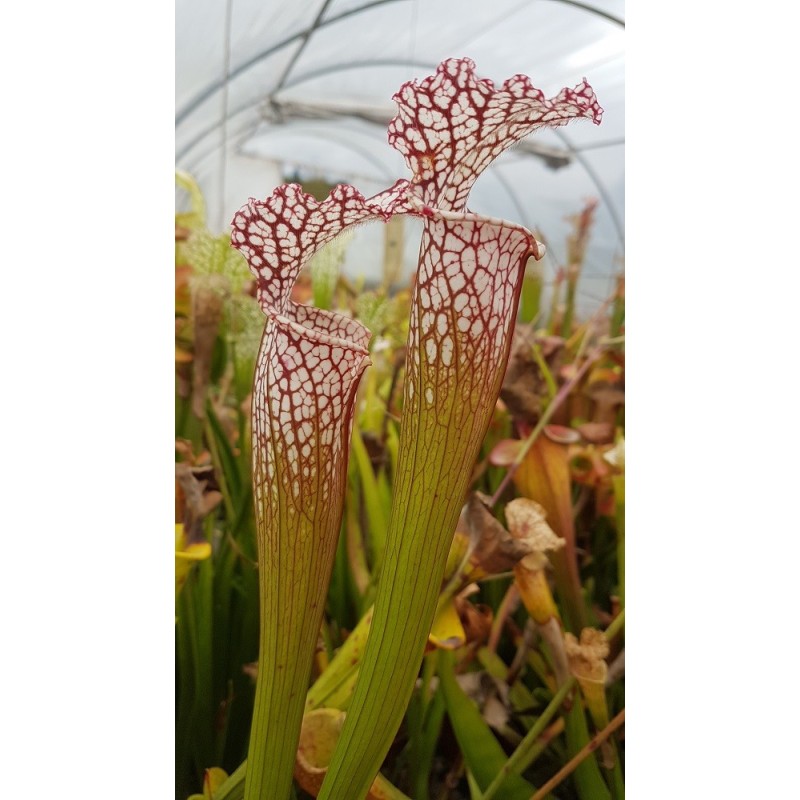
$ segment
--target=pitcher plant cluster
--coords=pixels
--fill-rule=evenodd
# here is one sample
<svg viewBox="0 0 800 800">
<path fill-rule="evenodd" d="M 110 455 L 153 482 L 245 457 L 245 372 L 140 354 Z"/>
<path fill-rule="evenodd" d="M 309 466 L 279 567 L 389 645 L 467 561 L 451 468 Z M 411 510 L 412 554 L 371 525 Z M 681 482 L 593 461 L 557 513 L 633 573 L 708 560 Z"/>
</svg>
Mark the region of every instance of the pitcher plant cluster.
<svg viewBox="0 0 800 800">
<path fill-rule="evenodd" d="M 602 696 L 609 645 L 602 631 L 586 629 L 580 640 L 564 633 L 564 624 L 579 635 L 587 624 L 575 558 L 575 536 L 566 519 L 573 511 L 555 487 L 560 459 L 567 463 L 567 445 L 539 435 L 543 424 L 504 461 L 516 486 L 537 485 L 505 508 L 506 529 L 493 518 L 491 508 L 503 493 L 466 505 L 475 465 L 495 411 L 509 360 L 526 264 L 543 258 L 545 246 L 523 225 L 474 213 L 466 207 L 475 180 L 505 150 L 542 127 L 557 127 L 581 119 L 599 123 L 603 112 L 586 80 L 549 99 L 524 76 L 516 74 L 501 85 L 476 77 L 474 63 L 464 58 L 444 61 L 430 78 L 405 84 L 394 97 L 398 112 L 389 125 L 389 144 L 403 155 L 411 175 L 368 199 L 352 186 L 339 185 L 321 202 L 293 184 L 281 186 L 263 201 L 250 200 L 233 218 L 231 241 L 255 274 L 257 301 L 267 320 L 255 365 L 251 418 L 252 466 L 260 608 L 258 670 L 248 756 L 243 772 L 245 800 L 288 799 L 294 777 L 306 791 L 325 800 L 358 800 L 365 797 L 405 797 L 378 773 L 407 712 L 423 662 L 422 711 L 435 715 L 431 694 L 435 671 L 448 712 L 464 707 L 447 641 L 464 644 L 466 626 L 493 628 L 465 598 L 476 575 L 491 573 L 490 558 L 476 558 L 476 541 L 463 531 L 483 513 L 497 526 L 492 546 L 515 591 L 530 615 L 532 633 L 546 644 L 553 681 L 551 703 L 532 714 L 527 751 L 507 761 L 495 738 L 482 759 L 468 757 L 479 740 L 458 742 L 470 765 L 469 782 L 475 797 L 531 797 L 536 788 L 520 777 L 541 737 L 558 734 L 547 726 L 580 728 L 584 702 L 598 731 L 610 724 Z M 370 362 L 370 330 L 346 314 L 295 302 L 293 292 L 300 273 L 321 249 L 353 226 L 372 221 L 388 222 L 401 214 L 422 220 L 422 239 L 410 307 L 402 384 L 402 409 L 380 570 L 362 620 L 332 660 L 319 671 L 319 637 L 340 536 L 348 484 L 348 458 L 359 383 Z M 580 771 L 599 797 L 618 796 L 620 781 L 617 751 L 605 742 L 602 778 Z M 547 574 L 552 565 L 566 617 L 562 621 Z M 309 692 L 313 672 L 322 674 Z"/>
</svg>

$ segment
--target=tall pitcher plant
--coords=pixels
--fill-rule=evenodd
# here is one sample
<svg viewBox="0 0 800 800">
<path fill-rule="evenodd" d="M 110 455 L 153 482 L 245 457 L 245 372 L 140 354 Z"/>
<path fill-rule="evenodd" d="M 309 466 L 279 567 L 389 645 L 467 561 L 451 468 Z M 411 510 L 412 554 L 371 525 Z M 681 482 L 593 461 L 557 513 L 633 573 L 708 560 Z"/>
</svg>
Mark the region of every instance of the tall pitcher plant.
<svg viewBox="0 0 800 800">
<path fill-rule="evenodd" d="M 602 111 L 586 81 L 548 100 L 525 76 L 515 75 L 498 88 L 489 80 L 477 79 L 471 59 L 450 59 L 425 81 L 406 83 L 395 97 L 399 112 L 389 125 L 389 143 L 403 154 L 413 175 L 367 201 L 351 187 L 338 187 L 322 205 L 292 186 L 279 188 L 263 205 L 252 201 L 234 219 L 233 244 L 245 254 L 259 281 L 259 295 L 268 319 L 257 372 L 253 404 L 253 454 L 261 591 L 261 650 L 245 799 L 287 796 L 313 650 L 338 533 L 347 456 L 346 445 L 357 381 L 367 362 L 365 329 L 353 320 L 291 304 L 287 295 L 300 269 L 313 252 L 348 225 L 405 212 L 423 218 L 424 226 L 410 321 L 398 465 L 386 547 L 370 632 L 355 693 L 319 797 L 323 800 L 359 800 L 365 796 L 396 734 L 412 691 L 434 614 L 449 547 L 477 455 L 491 418 L 505 370 L 524 269 L 528 258 L 541 259 L 545 248 L 519 224 L 473 214 L 465 209 L 469 193 L 479 174 L 508 147 L 542 126 L 559 126 L 579 117 L 599 123 Z"/>
<path fill-rule="evenodd" d="M 349 443 L 358 380 L 369 362 L 367 346 L 370 334 L 362 324 L 339 314 L 294 303 L 289 296 L 302 266 L 323 246 L 352 224 L 388 215 L 379 205 L 368 202 L 352 187 L 340 186 L 322 203 L 303 193 L 298 185 L 281 186 L 264 202 L 251 201 L 233 217 L 232 245 L 244 254 L 257 280 L 257 297 L 267 319 L 257 361 L 252 401 L 252 460 L 258 551 L 260 606 L 259 667 L 248 758 L 246 790 L 248 798 L 288 797 L 315 646 L 318 637 L 341 522 Z"/>
</svg>

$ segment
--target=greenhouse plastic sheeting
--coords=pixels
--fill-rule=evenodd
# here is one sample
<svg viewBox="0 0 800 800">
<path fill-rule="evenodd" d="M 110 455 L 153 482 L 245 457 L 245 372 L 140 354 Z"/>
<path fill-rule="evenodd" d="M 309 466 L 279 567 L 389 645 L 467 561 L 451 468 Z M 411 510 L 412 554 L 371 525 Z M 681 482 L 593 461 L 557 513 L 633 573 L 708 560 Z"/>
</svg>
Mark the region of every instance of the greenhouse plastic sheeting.
<svg viewBox="0 0 800 800">
<path fill-rule="evenodd" d="M 252 0 L 178 0 L 176 10 L 176 165 L 194 176 L 206 195 L 210 227 L 225 231 L 235 211 L 250 197 L 262 199 L 286 179 L 322 179 L 330 183 L 349 182 L 369 196 L 409 173 L 400 155 L 388 145 L 386 127 L 396 110 L 391 98 L 404 82 L 429 76 L 448 57 L 468 56 L 477 64 L 477 74 L 499 83 L 516 73 L 525 73 L 548 97 L 587 78 L 605 111 L 600 127 L 581 122 L 555 130 L 543 130 L 503 156 L 479 179 L 470 197 L 470 209 L 524 223 L 545 237 L 549 248 L 544 264 L 548 282 L 565 263 L 570 221 L 591 197 L 599 201 L 580 286 L 579 307 L 587 312 L 608 296 L 624 262 L 624 4 L 616 0 L 581 2 L 570 0 L 486 1 L 418 0 L 317 0 L 313 2 L 265 3 Z M 348 270 L 371 277 L 365 247 L 380 243 L 381 231 L 360 228 L 348 254 Z M 415 263 L 418 227 L 408 224 L 406 262 L 409 273 Z"/>
</svg>

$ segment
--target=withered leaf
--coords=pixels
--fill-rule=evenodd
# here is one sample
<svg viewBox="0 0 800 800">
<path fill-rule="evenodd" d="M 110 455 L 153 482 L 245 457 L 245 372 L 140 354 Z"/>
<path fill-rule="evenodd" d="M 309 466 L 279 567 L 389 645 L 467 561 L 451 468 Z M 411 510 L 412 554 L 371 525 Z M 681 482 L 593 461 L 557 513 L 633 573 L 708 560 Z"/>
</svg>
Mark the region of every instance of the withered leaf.
<svg viewBox="0 0 800 800">
<path fill-rule="evenodd" d="M 577 430 L 586 441 L 593 444 L 602 444 L 609 443 L 614 441 L 615 431 L 614 425 L 608 422 L 588 422 L 577 426 Z"/>
<path fill-rule="evenodd" d="M 465 634 L 467 644 L 482 644 L 488 640 L 491 630 L 493 618 L 493 612 L 490 606 L 482 604 L 473 604 L 462 594 L 453 599 Z"/>
<path fill-rule="evenodd" d="M 561 356 L 564 340 L 557 337 L 534 337 L 522 327 L 518 327 L 515 331 L 508 365 L 500 395 L 503 401 L 515 418 L 533 424 L 537 422 L 549 399 L 548 386 L 533 352 L 534 347 L 538 348 L 542 358 L 552 373 Z"/>
<path fill-rule="evenodd" d="M 222 495 L 219 491 L 208 489 L 208 483 L 213 474 L 213 468 L 209 466 L 194 467 L 179 462 L 176 466 L 176 481 L 183 498 L 183 505 L 182 518 L 186 539 L 188 545 L 205 540 L 202 529 L 202 520 L 222 501 Z"/>
<path fill-rule="evenodd" d="M 474 492 L 469 497 L 464 515 L 473 550 L 470 559 L 472 565 L 487 575 L 508 571 L 525 556 L 531 552 L 530 546 L 524 542 L 516 541 L 493 515 L 488 504 L 489 498 L 478 492 Z"/>
<path fill-rule="evenodd" d="M 615 408 L 625 403 L 625 393 L 618 376 L 614 375 L 610 370 L 605 370 L 605 373 L 611 373 L 605 378 L 592 381 L 584 391 L 585 395 L 594 401 L 595 407 L 592 421 L 599 423 L 614 423 Z"/>
</svg>

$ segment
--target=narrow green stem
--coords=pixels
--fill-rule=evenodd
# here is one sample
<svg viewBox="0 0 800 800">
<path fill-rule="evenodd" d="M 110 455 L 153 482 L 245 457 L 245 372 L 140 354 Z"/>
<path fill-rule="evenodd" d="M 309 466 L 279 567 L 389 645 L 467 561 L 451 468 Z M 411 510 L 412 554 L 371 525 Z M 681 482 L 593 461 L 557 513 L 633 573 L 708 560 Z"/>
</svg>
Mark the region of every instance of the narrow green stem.
<svg viewBox="0 0 800 800">
<path fill-rule="evenodd" d="M 625 617 L 625 610 L 623 607 L 604 632 L 605 638 L 610 642 L 621 630 L 624 625 Z"/>
<path fill-rule="evenodd" d="M 230 774 L 226 781 L 222 784 L 214 795 L 214 800 L 241 800 L 244 796 L 244 790 L 247 762 L 245 760 L 234 772 Z"/>
<path fill-rule="evenodd" d="M 547 325 L 547 332 L 552 335 L 555 334 L 555 326 L 558 313 L 559 303 L 561 292 L 561 287 L 562 281 L 557 278 L 553 286 L 553 288 L 550 303 L 549 315 Z"/>
<path fill-rule="evenodd" d="M 545 750 L 549 747 L 553 740 L 565 727 L 563 719 L 559 718 L 550 727 L 552 733 L 545 731 L 539 739 L 531 748 L 527 756 L 528 765 L 533 764 Z"/>
<path fill-rule="evenodd" d="M 566 305 L 562 325 L 561 336 L 566 339 L 571 335 L 574 312 L 575 299 L 579 266 L 574 264 L 568 270 L 566 297 Z"/>
<path fill-rule="evenodd" d="M 484 796 L 481 791 L 477 781 L 471 771 L 467 770 L 466 774 L 471 800 L 484 800 Z"/>
<path fill-rule="evenodd" d="M 533 760 L 538 739 L 559 709 L 576 682 L 573 676 L 565 682 L 554 696 L 549 704 L 525 736 L 517 748 L 483 794 L 482 800 L 491 800 L 497 793 L 506 779 L 511 774 L 521 774 Z"/>
<path fill-rule="evenodd" d="M 624 285 L 624 276 L 618 277 L 618 284 L 617 291 L 614 298 L 613 309 L 610 327 L 610 333 L 612 337 L 618 337 L 624 324 L 625 310 Z"/>
<path fill-rule="evenodd" d="M 438 650 L 434 650 L 423 660 L 422 682 L 420 696 L 425 706 L 430 701 L 431 695 L 431 682 L 437 671 Z"/>
<path fill-rule="evenodd" d="M 612 479 L 615 496 L 615 515 L 617 526 L 617 540 L 616 544 L 618 579 L 618 594 L 621 604 L 625 606 L 625 476 L 622 474 Z"/>
<path fill-rule="evenodd" d="M 547 386 L 548 394 L 550 401 L 554 398 L 557 393 L 557 386 L 554 378 L 542 354 L 539 346 L 535 342 L 531 348 L 531 352 L 536 363 Z"/>
<path fill-rule="evenodd" d="M 618 749 L 615 742 L 612 738 L 609 742 L 610 748 L 613 755 L 613 766 L 609 769 L 604 768 L 605 770 L 612 796 L 612 800 L 624 800 L 624 780 L 621 767 Z"/>
</svg>

